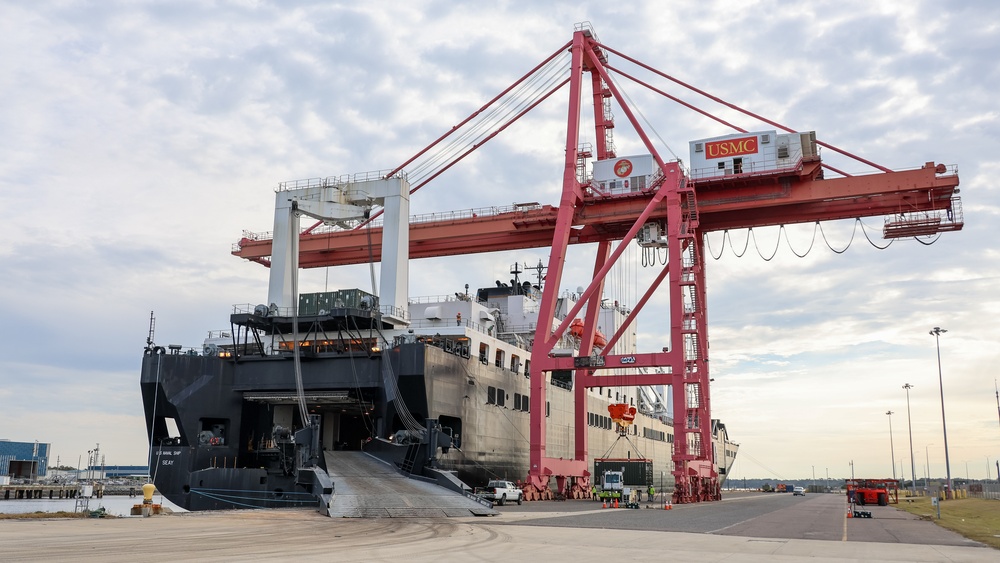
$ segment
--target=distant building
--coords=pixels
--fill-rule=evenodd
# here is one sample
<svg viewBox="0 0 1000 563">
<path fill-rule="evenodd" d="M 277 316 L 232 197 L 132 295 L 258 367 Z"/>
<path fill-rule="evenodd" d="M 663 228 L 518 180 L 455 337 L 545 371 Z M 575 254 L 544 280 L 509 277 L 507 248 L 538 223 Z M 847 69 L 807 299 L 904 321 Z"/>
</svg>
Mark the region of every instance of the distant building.
<svg viewBox="0 0 1000 563">
<path fill-rule="evenodd" d="M 149 467 L 145 465 L 133 465 L 129 466 L 119 465 L 109 465 L 104 467 L 94 466 L 90 467 L 89 469 L 100 474 L 103 472 L 103 479 L 133 478 L 146 477 L 149 475 Z"/>
<path fill-rule="evenodd" d="M 46 477 L 51 444 L 36 442 L 18 442 L 0 438 L 0 480 L 19 479 L 30 479 Z"/>
</svg>

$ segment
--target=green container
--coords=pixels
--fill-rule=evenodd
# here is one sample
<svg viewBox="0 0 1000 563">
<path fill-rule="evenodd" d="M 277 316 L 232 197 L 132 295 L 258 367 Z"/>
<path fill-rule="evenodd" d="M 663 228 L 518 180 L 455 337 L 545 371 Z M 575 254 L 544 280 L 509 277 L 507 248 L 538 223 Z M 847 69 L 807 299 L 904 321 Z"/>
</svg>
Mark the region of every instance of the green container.
<svg viewBox="0 0 1000 563">
<path fill-rule="evenodd" d="M 317 294 L 312 293 L 310 294 L 302 294 L 299 296 L 298 315 L 302 316 L 307 315 L 317 315 Z"/>
<path fill-rule="evenodd" d="M 328 313 L 334 308 L 334 305 L 336 292 L 322 292 L 316 294 L 316 307 L 317 311 L 324 311 Z"/>
</svg>

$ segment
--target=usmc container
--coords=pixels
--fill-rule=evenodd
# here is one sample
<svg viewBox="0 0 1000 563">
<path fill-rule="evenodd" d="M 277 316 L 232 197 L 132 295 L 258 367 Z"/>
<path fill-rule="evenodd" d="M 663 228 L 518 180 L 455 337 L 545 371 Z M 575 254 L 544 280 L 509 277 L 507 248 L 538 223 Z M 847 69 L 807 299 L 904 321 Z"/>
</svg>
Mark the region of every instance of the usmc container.
<svg viewBox="0 0 1000 563">
<path fill-rule="evenodd" d="M 756 175 L 798 168 L 803 161 L 817 157 L 815 132 L 777 134 L 774 130 L 734 134 L 690 142 L 690 177 L 697 181 L 736 175 Z"/>
<path fill-rule="evenodd" d="M 652 155 L 643 155 L 627 156 L 593 162 L 593 175 L 594 181 L 604 193 L 619 193 L 639 191 L 644 189 L 650 184 L 655 165 Z"/>
</svg>

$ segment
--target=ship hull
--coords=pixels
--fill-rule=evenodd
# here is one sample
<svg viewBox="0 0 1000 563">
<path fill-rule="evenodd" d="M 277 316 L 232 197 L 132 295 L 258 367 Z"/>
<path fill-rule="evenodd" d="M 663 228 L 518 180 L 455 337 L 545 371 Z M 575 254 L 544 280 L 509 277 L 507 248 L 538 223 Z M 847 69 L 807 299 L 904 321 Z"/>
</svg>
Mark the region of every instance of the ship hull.
<svg viewBox="0 0 1000 563">
<path fill-rule="evenodd" d="M 294 363 L 291 354 L 224 358 L 215 355 L 168 353 L 153 349 L 144 355 L 141 385 L 151 446 L 151 475 L 160 493 L 187 510 L 316 506 L 316 497 L 297 482 L 295 445 L 279 439 L 280 429 L 294 430 L 303 426 L 297 403 Z M 381 444 L 406 428 L 404 418 L 439 424 L 451 447 L 431 448 L 426 461 L 440 470 L 451 471 L 472 488 L 493 479 L 523 480 L 529 470 L 528 378 L 523 367 L 486 362 L 463 349 L 412 341 L 378 352 L 339 352 L 304 354 L 301 359 L 302 391 L 310 416 L 319 416 L 320 444 L 324 452 L 366 449 L 373 439 Z M 653 485 L 661 490 L 672 485 L 672 430 L 668 421 L 640 414 L 623 435 L 609 419 L 607 405 L 620 399 L 613 388 L 598 388 L 587 391 L 588 467 L 592 473 L 595 458 L 644 458 L 652 461 Z M 568 383 L 547 384 L 546 457 L 573 458 L 573 394 Z M 730 448 L 722 439 L 715 447 Z"/>
</svg>

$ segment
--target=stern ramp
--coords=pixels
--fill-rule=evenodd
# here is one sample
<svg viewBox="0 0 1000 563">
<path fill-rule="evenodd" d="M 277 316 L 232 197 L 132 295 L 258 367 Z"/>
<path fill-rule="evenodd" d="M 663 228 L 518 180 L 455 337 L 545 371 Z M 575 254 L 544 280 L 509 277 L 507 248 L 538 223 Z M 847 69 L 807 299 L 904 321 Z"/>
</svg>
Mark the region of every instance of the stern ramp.
<svg viewBox="0 0 1000 563">
<path fill-rule="evenodd" d="M 394 467 L 364 452 L 356 451 L 326 451 L 325 456 L 328 472 L 335 485 L 333 498 L 328 512 L 331 517 L 356 518 L 456 517 L 494 515 L 498 513 L 474 500 L 435 484 L 403 475 Z"/>
</svg>

